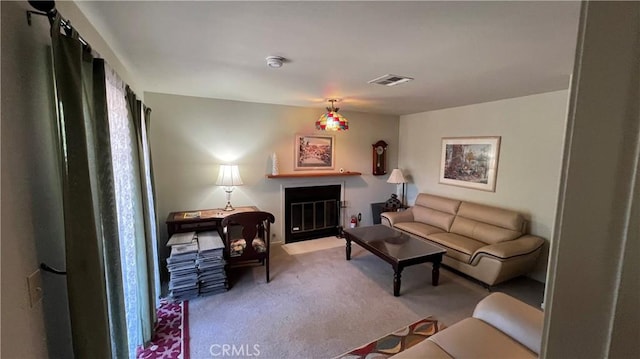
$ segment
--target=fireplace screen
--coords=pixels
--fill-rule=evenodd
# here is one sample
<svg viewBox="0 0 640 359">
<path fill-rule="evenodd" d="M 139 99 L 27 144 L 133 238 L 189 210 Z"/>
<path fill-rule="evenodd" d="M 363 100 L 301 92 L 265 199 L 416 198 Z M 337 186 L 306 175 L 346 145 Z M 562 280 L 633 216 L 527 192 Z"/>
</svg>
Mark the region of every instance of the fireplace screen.
<svg viewBox="0 0 640 359">
<path fill-rule="evenodd" d="M 338 203 L 334 200 L 330 200 L 326 201 L 307 202 L 293 203 L 291 205 L 291 232 L 305 232 L 314 231 L 320 229 L 333 228 L 337 226 L 336 214 Z"/>
<path fill-rule="evenodd" d="M 285 209 L 286 227 L 285 242 L 287 243 L 329 236 L 338 234 L 339 219 L 340 189 L 340 185 L 333 185 L 331 186 L 320 186 L 289 188 L 285 189 Z"/>
</svg>

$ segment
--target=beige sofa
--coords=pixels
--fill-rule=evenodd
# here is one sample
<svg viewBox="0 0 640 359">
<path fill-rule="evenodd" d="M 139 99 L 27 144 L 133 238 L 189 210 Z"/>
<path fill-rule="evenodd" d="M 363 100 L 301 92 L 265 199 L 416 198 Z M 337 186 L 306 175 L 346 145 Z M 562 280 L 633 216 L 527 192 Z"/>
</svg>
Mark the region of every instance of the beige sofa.
<svg viewBox="0 0 640 359">
<path fill-rule="evenodd" d="M 478 303 L 471 317 L 463 320 L 392 357 L 398 359 L 432 358 L 437 359 L 466 358 L 508 358 L 512 359 L 529 358 L 537 358 L 540 353 L 540 349 L 543 324 L 543 313 L 539 310 L 503 293 L 493 293 Z"/>
<path fill-rule="evenodd" d="M 490 286 L 529 272 L 535 264 L 543 246 L 544 239 L 526 233 L 526 222 L 521 214 L 514 211 L 422 193 L 416 198 L 415 205 L 402 212 L 385 212 L 381 214 L 383 224 L 435 243 L 447 250 L 442 263 L 474 278 Z"/>
</svg>

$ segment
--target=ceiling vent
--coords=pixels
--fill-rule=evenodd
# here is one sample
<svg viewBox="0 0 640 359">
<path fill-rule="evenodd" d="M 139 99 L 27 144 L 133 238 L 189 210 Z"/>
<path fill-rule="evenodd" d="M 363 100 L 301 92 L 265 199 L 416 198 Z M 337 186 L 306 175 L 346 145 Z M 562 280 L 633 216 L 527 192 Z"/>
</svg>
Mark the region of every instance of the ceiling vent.
<svg viewBox="0 0 640 359">
<path fill-rule="evenodd" d="M 408 77 L 404 76 L 400 76 L 391 74 L 387 74 L 385 75 L 372 80 L 368 81 L 368 83 L 373 84 L 377 84 L 387 86 L 393 86 L 411 81 L 413 78 Z"/>
</svg>

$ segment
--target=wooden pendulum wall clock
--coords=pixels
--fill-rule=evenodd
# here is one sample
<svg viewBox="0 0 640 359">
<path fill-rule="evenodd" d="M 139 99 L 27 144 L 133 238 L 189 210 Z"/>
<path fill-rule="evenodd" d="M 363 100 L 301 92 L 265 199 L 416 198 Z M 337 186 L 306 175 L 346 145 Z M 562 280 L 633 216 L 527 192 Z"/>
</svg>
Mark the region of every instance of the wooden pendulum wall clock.
<svg viewBox="0 0 640 359">
<path fill-rule="evenodd" d="M 372 174 L 375 175 L 382 175 L 386 174 L 386 158 L 387 148 L 388 144 L 381 140 L 372 145 L 373 149 L 373 153 Z"/>
</svg>

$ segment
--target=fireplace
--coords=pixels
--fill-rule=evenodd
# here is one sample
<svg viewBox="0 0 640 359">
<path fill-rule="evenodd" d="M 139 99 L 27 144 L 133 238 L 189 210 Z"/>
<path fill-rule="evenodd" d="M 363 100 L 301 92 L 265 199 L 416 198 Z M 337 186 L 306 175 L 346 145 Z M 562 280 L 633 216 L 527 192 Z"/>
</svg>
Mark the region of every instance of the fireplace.
<svg viewBox="0 0 640 359">
<path fill-rule="evenodd" d="M 284 188 L 285 220 L 285 243 L 289 243 L 335 235 L 339 234 L 339 226 L 341 189 L 341 185 L 325 185 L 321 186 L 316 186 Z"/>
</svg>

